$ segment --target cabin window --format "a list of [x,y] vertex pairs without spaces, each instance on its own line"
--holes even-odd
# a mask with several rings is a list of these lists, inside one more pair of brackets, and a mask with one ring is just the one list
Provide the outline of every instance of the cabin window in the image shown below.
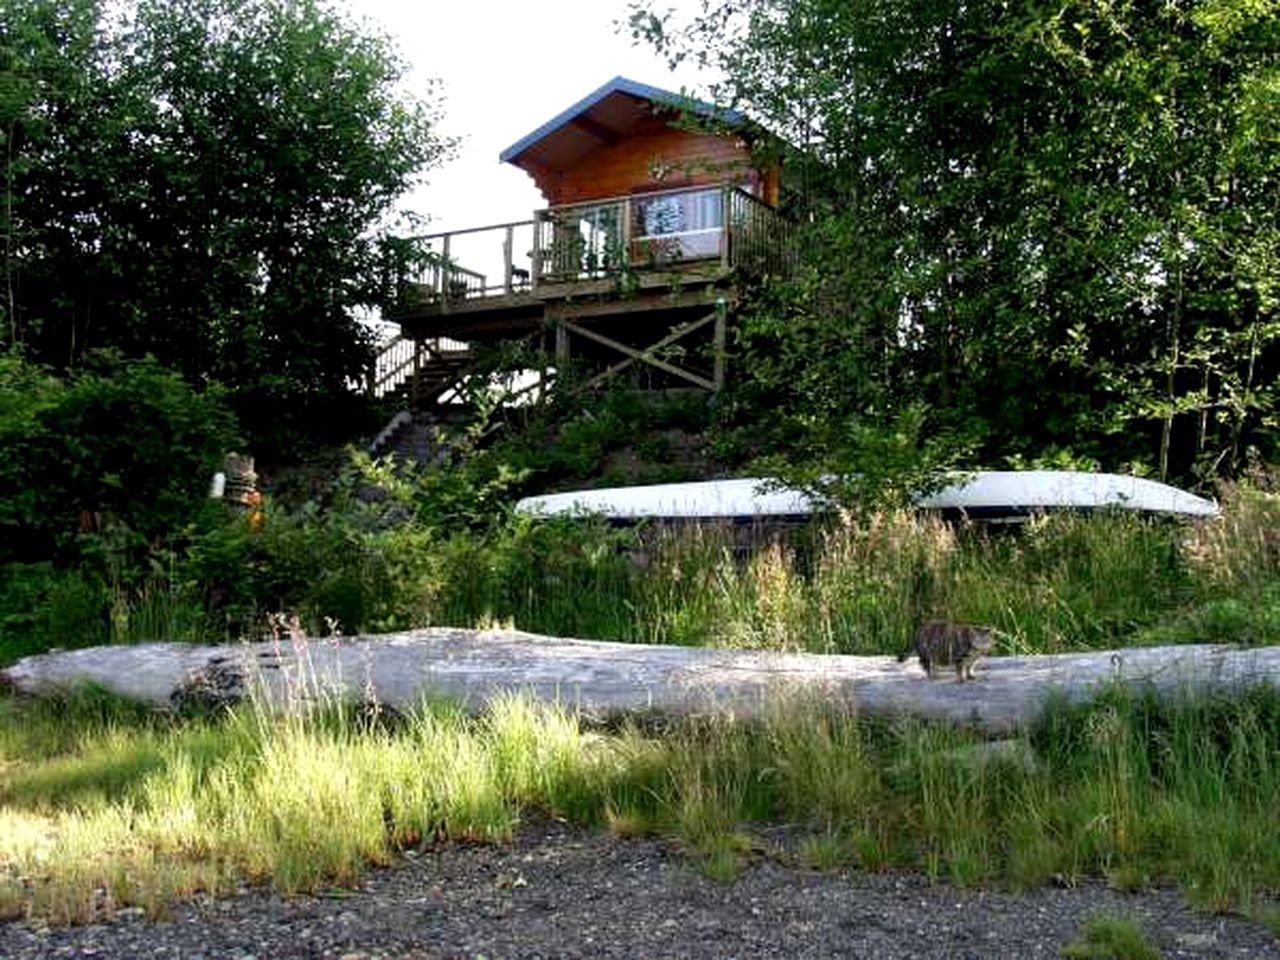
[[669,258],[692,258],[718,256],[724,221],[722,189],[718,188],[679,192],[633,199],[633,236],[638,243],[644,244],[645,248]]

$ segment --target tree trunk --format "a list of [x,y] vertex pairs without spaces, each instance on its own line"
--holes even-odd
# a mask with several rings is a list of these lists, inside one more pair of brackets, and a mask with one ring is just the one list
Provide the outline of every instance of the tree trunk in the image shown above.
[[990,658],[979,665],[975,681],[928,680],[914,660],[905,665],[888,656],[829,656],[629,644],[553,638],[518,632],[436,628],[374,637],[281,641],[205,647],[163,643],[95,648],[31,656],[0,672],[0,683],[22,694],[45,695],[89,683],[166,709],[189,702],[234,702],[253,689],[273,710],[288,711],[328,699],[372,700],[398,711],[408,710],[425,696],[455,698],[471,711],[480,711],[492,698],[523,691],[603,718],[634,713],[684,715],[722,711],[756,718],[785,696],[801,693],[869,715],[908,715],[976,725],[993,733],[1006,733],[1032,721],[1052,693],[1076,701],[1088,698],[1100,684],[1115,680],[1162,695],[1232,691],[1254,683],[1280,684],[1280,647],[1170,646],[1043,656]]

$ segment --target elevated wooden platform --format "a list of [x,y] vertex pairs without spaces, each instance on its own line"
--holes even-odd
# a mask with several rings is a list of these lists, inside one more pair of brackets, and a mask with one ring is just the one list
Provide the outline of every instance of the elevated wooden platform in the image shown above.
[[712,304],[730,295],[735,285],[731,273],[717,266],[679,270],[645,271],[628,278],[624,286],[617,278],[586,279],[572,282],[548,282],[509,291],[489,292],[453,299],[426,296],[423,292],[411,291],[407,302],[387,317],[399,323],[405,336],[416,339],[446,336],[464,340],[487,342],[530,333],[558,317],[631,316]]
[[[432,345],[445,338],[471,346],[524,340],[538,347],[545,358],[542,373],[574,366],[586,370],[589,384],[640,368],[662,385],[717,390],[724,384],[726,327],[745,281],[783,272],[789,267],[789,231],[770,206],[736,186],[724,184],[661,191],[554,207],[536,213],[534,219],[413,238],[397,279],[398,301],[386,317],[400,324],[403,340]],[[392,389],[381,372],[370,377],[380,393]]]

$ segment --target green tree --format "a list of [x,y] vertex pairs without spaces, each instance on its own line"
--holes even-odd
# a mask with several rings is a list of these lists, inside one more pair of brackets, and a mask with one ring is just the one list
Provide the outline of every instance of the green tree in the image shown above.
[[1240,469],[1248,449],[1274,456],[1280,331],[1274,278],[1280,273],[1280,5],[1273,0],[1074,0],[1050,5],[1028,0],[731,0],[705,4],[701,18],[683,26],[643,5],[633,9],[632,28],[674,58],[698,57],[725,77],[709,94],[748,112],[789,140],[793,211],[804,225],[802,269],[793,280],[767,292],[743,326],[739,343],[752,377],[739,398],[744,419],[768,411],[774,447],[807,450],[819,469],[864,469],[889,448],[913,447],[926,463],[945,450],[970,450],[987,465],[1053,459],[1144,467],[1165,475]]
[[110,345],[130,356],[153,355],[194,382],[223,381],[251,436],[278,441],[293,431],[322,432],[366,368],[371,343],[357,317],[383,295],[378,231],[419,173],[447,152],[426,101],[402,91],[402,68],[388,41],[358,28],[328,4],[311,0],[140,0],[125,9],[88,0],[0,0],[0,120],[4,126],[4,201],[5,287],[0,302],[8,336],[56,367],[75,367],[88,350]]

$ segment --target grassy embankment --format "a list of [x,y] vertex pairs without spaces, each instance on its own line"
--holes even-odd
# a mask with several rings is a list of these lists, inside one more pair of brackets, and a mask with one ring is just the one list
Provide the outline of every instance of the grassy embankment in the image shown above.
[[[0,912],[80,921],[132,902],[160,911],[171,897],[258,880],[290,892],[344,884],[403,849],[445,838],[502,841],[534,810],[627,832],[652,831],[673,837],[708,874],[728,878],[751,855],[779,855],[817,866],[917,869],[955,883],[1039,884],[1099,875],[1124,888],[1175,880],[1199,907],[1276,915],[1280,883],[1280,693],[1257,689],[1239,697],[1161,706],[1113,691],[1086,709],[1054,711],[1009,754],[985,760],[971,732],[826,714],[812,704],[781,705],[771,721],[754,727],[714,718],[663,732],[589,729],[561,710],[513,699],[472,720],[439,703],[389,725],[335,711],[295,720],[272,720],[249,710],[212,718],[164,719],[87,698],[60,705],[0,703]],[[1276,528],[1276,498],[1250,494],[1234,501],[1222,521],[1188,527],[1117,517],[1054,520],[1019,535],[994,537],[904,517],[883,518],[822,533],[806,557],[771,548],[744,564],[715,533],[666,539],[639,566],[623,552],[625,534],[530,526],[493,540],[430,542],[431,575],[420,581],[423,620],[460,623],[500,620],[547,632],[844,652],[883,652],[903,644],[917,604],[1004,627],[1018,653],[1156,640],[1276,641],[1277,561],[1268,532]]]

